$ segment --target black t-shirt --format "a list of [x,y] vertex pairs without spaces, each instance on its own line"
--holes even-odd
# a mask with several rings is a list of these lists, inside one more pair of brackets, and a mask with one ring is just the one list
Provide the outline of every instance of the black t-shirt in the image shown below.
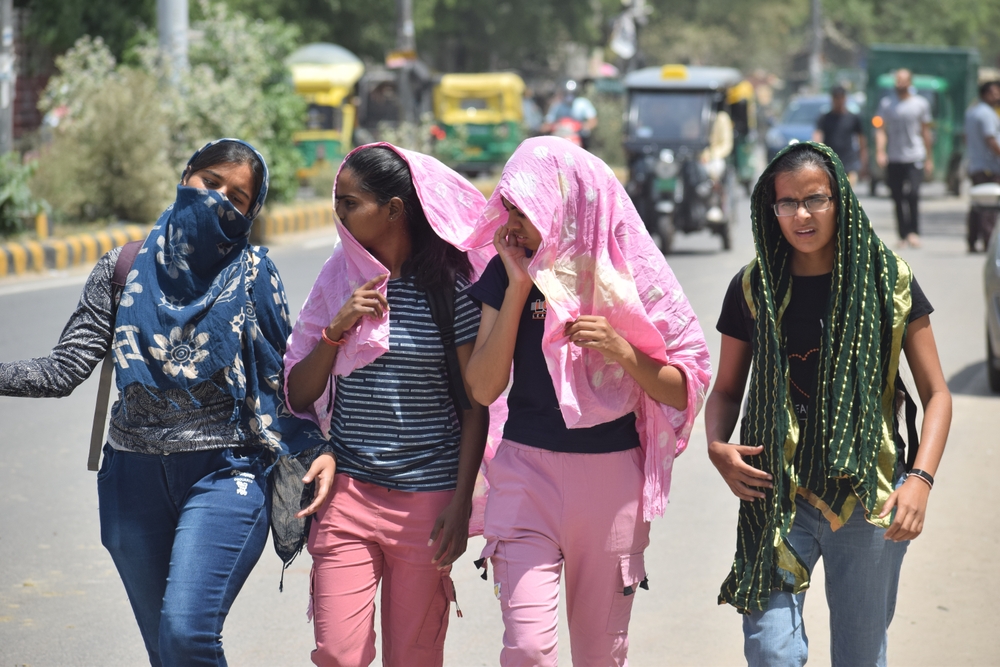
[[[541,347],[546,310],[544,295],[533,284],[519,323],[513,357],[513,381],[507,400],[509,413],[504,429],[504,438],[524,444],[552,451],[578,453],[603,453],[627,450],[640,445],[633,413],[594,427],[568,429],[565,424]],[[499,310],[502,305],[509,280],[501,258],[497,255],[490,262],[478,282],[471,287],[468,293],[471,298]]]
[[[790,301],[783,317],[785,343],[788,359],[791,398],[801,426],[804,430],[810,395],[816,383],[817,363],[826,316],[829,309],[832,273],[822,275],[793,277]],[[753,320],[744,296],[742,283],[744,268],[731,281],[725,297],[721,314],[716,327],[720,333],[750,343],[753,335]],[[934,311],[915,278],[911,282],[911,308],[908,323]]]
[[854,146],[854,135],[862,135],[863,129],[860,117],[856,114],[846,111],[842,114],[838,114],[831,111],[820,116],[817,122],[817,129],[823,133],[823,142],[838,154],[847,171],[856,171],[860,169],[859,149]]

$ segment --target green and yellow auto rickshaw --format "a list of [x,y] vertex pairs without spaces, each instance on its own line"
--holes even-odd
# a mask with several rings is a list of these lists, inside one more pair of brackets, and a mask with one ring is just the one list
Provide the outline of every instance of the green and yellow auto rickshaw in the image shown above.
[[435,156],[459,171],[470,173],[485,172],[505,163],[523,138],[522,126],[524,82],[516,73],[449,74],[442,76],[434,91],[434,108],[436,124],[432,130],[435,140]]
[[314,43],[301,48],[291,54],[285,61],[291,72],[295,91],[308,102],[306,129],[293,134],[293,140],[302,155],[305,166],[298,171],[299,178],[307,179],[339,162],[352,148],[352,136],[355,124],[356,108],[347,98],[364,72],[364,65],[355,55],[340,46],[324,43]]

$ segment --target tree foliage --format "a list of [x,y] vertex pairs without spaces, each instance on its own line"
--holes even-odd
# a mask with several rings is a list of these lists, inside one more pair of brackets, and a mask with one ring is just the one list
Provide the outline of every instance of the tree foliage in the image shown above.
[[160,61],[153,34],[146,33],[131,52],[128,64],[117,63],[102,39],[85,37],[56,62],[60,72],[50,80],[40,107],[61,118],[51,144],[44,149],[35,181],[36,191],[69,217],[84,219],[113,217],[138,222],[152,221],[172,196],[173,186],[189,156],[210,139],[228,136],[243,138],[259,148],[271,169],[270,197],[277,201],[293,197],[297,188],[295,172],[301,160],[292,143],[292,133],[301,127],[306,107],[289,82],[283,60],[298,42],[298,31],[280,21],[258,21],[204,0],[199,6],[203,16],[191,24],[200,37],[191,41],[189,56],[190,67],[173,78],[167,64]]
[[[810,0],[652,0],[653,13],[649,25],[640,33],[643,49],[651,62],[685,62],[738,66],[745,70],[759,67],[780,73],[789,69],[794,57],[810,48]],[[994,0],[952,0],[945,5],[938,0],[822,0],[825,32],[842,36],[843,47],[851,45],[857,65],[862,61],[865,47],[877,43],[978,47],[984,63],[996,63],[1000,50],[1000,4]]]
[[100,36],[116,58],[121,58],[139,31],[144,28],[156,26],[156,0],[15,0],[14,6],[29,9],[29,22],[26,28],[27,35],[48,47],[56,55],[68,50],[83,35]]
[[[621,6],[620,0],[499,0],[495,2],[476,0],[414,0],[414,22],[418,50],[422,58],[441,71],[481,71],[494,69],[515,68],[525,71],[546,69],[562,43],[569,40],[591,45],[603,44],[607,24]],[[396,8],[394,0],[228,0],[230,5],[249,14],[268,18],[279,17],[300,27],[305,42],[322,41],[336,43],[371,61],[382,61],[387,53],[394,49],[396,40]]]

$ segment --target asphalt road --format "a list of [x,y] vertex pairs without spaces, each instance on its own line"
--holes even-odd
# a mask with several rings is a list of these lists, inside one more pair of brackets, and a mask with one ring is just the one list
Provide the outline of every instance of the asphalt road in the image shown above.
[[[1000,550],[1000,515],[989,508],[1000,503],[999,399],[987,393],[984,362],[983,257],[966,255],[962,235],[965,201],[929,192],[924,201],[924,248],[902,251],[936,310],[932,318],[944,369],[954,394],[955,416],[948,448],[933,491],[925,533],[911,545],[903,569],[895,621],[890,630],[890,665],[1000,665],[1000,638],[990,614],[1000,596],[1000,577],[990,565]],[[97,380],[92,378],[65,400],[0,399],[0,666],[131,666],[145,664],[145,651],[116,571],[100,543],[95,478],[84,466]],[[630,632],[631,665],[735,665],[743,662],[740,617],[732,608],[716,606],[717,591],[729,568],[734,550],[737,503],[707,459],[700,419],[689,450],[676,463],[672,499],[665,517],[655,522],[646,556],[651,590],[637,593]],[[280,563],[269,546],[228,619],[224,640],[230,664],[244,666],[307,665],[313,635],[305,617],[309,558],[302,555],[285,574],[285,593],[278,594]],[[76,273],[0,282],[0,359],[6,360],[46,354],[78,298],[85,273]],[[753,255],[745,199],[731,252],[720,252],[717,240],[703,234],[676,238],[677,252],[668,259],[703,323],[713,354],[720,344],[714,325],[728,280]],[[491,584],[479,579],[472,565],[483,543],[474,539],[453,573],[465,618],[452,618],[446,646],[447,666],[497,665],[502,626]],[[296,309],[334,243],[331,236],[289,237],[271,251]],[[821,572],[817,573],[806,611],[813,665],[829,664],[828,634]],[[862,202],[883,238],[895,239],[889,201],[865,198]],[[569,665],[568,638],[562,633],[563,663]]]

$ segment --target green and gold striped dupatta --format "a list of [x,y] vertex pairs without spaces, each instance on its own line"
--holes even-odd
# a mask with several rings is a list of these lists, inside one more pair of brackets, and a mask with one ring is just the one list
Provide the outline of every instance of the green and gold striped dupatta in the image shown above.
[[[751,446],[763,445],[763,452],[748,463],[771,473],[775,486],[764,499],[740,503],[737,549],[732,572],[723,584],[719,599],[745,612],[767,609],[771,589],[797,593],[809,586],[809,571],[786,540],[794,519],[797,493],[821,510],[836,529],[845,522],[860,500],[870,522],[887,527],[890,518],[879,520],[877,514],[893,488],[896,461],[895,428],[895,381],[910,305],[910,271],[908,265],[881,242],[861,208],[836,153],[823,144],[805,143],[786,147],[772,162],[758,182],[751,201],[756,258],[743,275],[744,293],[754,319],[751,376],[746,414],[742,422],[741,442]],[[790,400],[788,360],[783,341],[782,318],[795,284],[790,272],[792,248],[785,239],[772,209],[774,163],[789,151],[816,150],[832,163],[838,178],[834,188],[838,225],[829,310],[825,320],[814,390],[804,433],[800,429]]]

